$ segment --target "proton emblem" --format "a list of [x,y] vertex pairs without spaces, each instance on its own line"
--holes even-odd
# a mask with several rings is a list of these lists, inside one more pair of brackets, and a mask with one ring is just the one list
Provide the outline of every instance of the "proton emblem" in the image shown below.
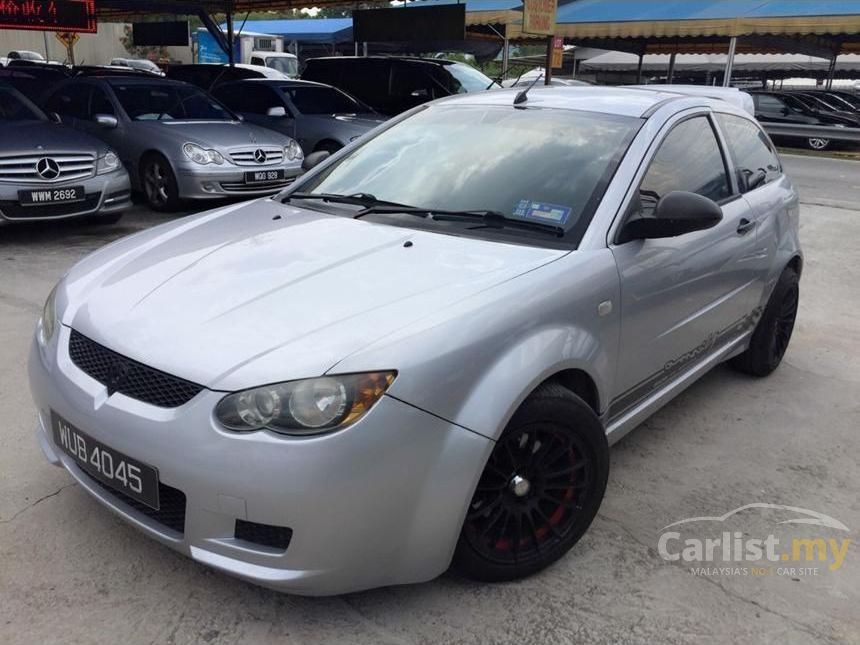
[[40,177],[46,180],[53,180],[60,176],[60,168],[58,163],[54,160],[50,158],[41,158],[36,164],[36,170]]
[[261,149],[258,149],[253,152],[254,160],[259,164],[264,164],[267,160],[267,155],[265,151]]

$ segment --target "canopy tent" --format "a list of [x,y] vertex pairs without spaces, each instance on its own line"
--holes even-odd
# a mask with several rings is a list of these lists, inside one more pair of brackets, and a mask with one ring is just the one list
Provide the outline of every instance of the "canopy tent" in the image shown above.
[[418,0],[408,3],[403,7],[421,7],[454,4],[464,4],[466,9],[466,26],[505,25],[522,20],[522,0]]
[[[256,32],[271,35],[282,36],[286,42],[295,41],[302,43],[323,43],[328,44],[353,43],[353,27],[351,18],[290,19],[278,20],[250,20],[243,22],[241,18],[235,21],[234,28],[242,28],[242,33]],[[225,22],[219,27],[226,32],[227,26]]]
[[[757,73],[780,72],[800,76],[806,74],[819,75],[828,71],[830,64],[829,60],[798,54],[737,54],[734,61],[734,72]],[[580,70],[584,72],[629,72],[638,70],[638,55],[621,52],[609,52],[589,59],[580,65]],[[723,54],[681,54],[676,56],[675,69],[677,73],[721,72],[725,67],[727,56]],[[644,72],[661,74],[666,72],[670,59],[669,54],[649,54],[644,57],[642,68]],[[837,60],[837,71],[860,73],[860,55],[842,55]]]

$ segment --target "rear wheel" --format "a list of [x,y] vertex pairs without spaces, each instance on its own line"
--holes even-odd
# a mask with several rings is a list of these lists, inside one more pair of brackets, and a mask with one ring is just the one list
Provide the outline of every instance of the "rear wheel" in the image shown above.
[[730,365],[744,373],[760,377],[767,376],[778,367],[788,347],[795,323],[799,301],[799,278],[794,268],[788,267],[783,272],[752,335],[749,347],[745,352],[730,360]]
[[167,159],[159,154],[149,154],[142,160],[140,168],[140,177],[142,188],[148,204],[153,210],[165,212],[177,209],[180,202],[177,180]]
[[609,466],[608,444],[602,426],[593,411],[578,397],[558,384],[545,384],[536,390],[513,416],[490,456],[468,509],[453,561],[454,569],[467,577],[488,581],[512,580],[530,575],[544,568],[565,554],[583,535],[596,515],[605,491]]

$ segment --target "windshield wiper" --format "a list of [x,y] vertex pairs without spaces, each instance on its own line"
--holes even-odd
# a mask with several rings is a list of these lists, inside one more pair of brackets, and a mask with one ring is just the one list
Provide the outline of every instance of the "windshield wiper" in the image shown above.
[[379,205],[379,206],[394,207],[401,209],[410,209],[413,207],[393,202],[386,201],[377,199],[373,194],[359,192],[347,195],[332,193],[320,193],[294,192],[287,195],[283,198],[282,203],[286,203],[294,199],[316,200],[330,203],[356,205],[368,208]]
[[467,221],[478,222],[486,228],[514,228],[549,234],[558,237],[564,237],[565,229],[560,226],[545,223],[525,221],[509,217],[500,212],[491,210],[448,210],[428,208],[390,206],[381,203],[368,206],[354,215],[354,220],[370,214],[406,214],[420,216],[437,221]]

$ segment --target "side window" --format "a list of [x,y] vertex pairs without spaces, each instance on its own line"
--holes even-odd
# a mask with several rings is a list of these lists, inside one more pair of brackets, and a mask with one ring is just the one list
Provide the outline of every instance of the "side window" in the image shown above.
[[785,106],[783,102],[779,98],[769,95],[758,95],[758,106],[762,111],[777,112],[782,110]]
[[282,105],[282,103],[270,88],[262,85],[256,86],[249,83],[233,86],[224,86],[222,90],[215,89],[215,96],[233,110],[252,114],[265,115],[269,108]]
[[747,192],[776,178],[781,172],[780,163],[769,141],[763,131],[754,123],[744,118],[738,116],[719,113],[717,119],[726,139],[735,166],[742,192]]
[[714,131],[707,117],[699,116],[685,120],[675,126],[662,142],[649,167],[639,189],[639,204],[633,207],[633,213],[645,217],[651,216],[658,200],[670,192],[678,190],[697,193],[718,202],[731,195],[727,171]]
[[62,117],[81,119],[87,119],[89,115],[88,113],[90,90],[89,84],[71,84],[63,87],[52,95],[46,103],[46,108],[48,112],[55,112]]
[[394,64],[392,68],[391,89],[391,95],[402,97],[414,97],[426,101],[434,98],[436,86],[431,78],[421,66],[405,64]]
[[254,65],[265,66],[265,61],[261,58],[256,56],[252,56],[250,62],[250,64]]
[[109,115],[116,115],[114,107],[105,92],[100,87],[93,87],[90,102],[90,118],[98,114]]

